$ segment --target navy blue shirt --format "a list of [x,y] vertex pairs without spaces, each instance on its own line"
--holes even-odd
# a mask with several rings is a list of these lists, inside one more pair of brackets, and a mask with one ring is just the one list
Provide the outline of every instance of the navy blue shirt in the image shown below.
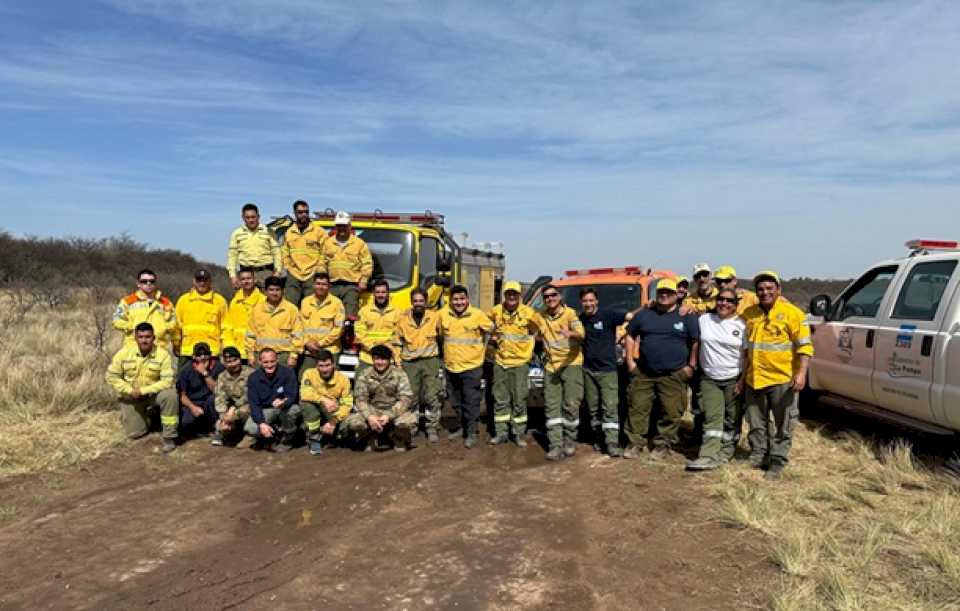
[[[196,370],[192,361],[185,364],[183,368],[179,372],[176,386],[178,393],[186,393],[188,397],[194,404],[202,406],[213,394],[207,385],[204,379]],[[210,371],[210,376],[216,379],[225,368],[218,360],[214,359],[209,362],[213,365]]]
[[655,308],[644,308],[636,314],[630,323],[627,332],[632,337],[640,339],[640,357],[637,366],[648,375],[663,375],[682,368],[688,364],[692,342],[699,339],[700,333],[698,319],[695,314],[679,315],[679,307],[669,312],[662,312]]
[[278,365],[273,377],[268,377],[262,368],[257,368],[249,377],[247,382],[248,400],[253,420],[258,424],[264,422],[263,410],[273,408],[272,402],[277,398],[284,398],[283,410],[299,402],[299,385],[296,374],[293,369],[284,366]]
[[626,313],[603,310],[599,310],[592,317],[580,312],[579,318],[585,329],[585,338],[582,343],[584,359],[584,367],[590,371],[601,372],[617,371],[616,346],[616,331],[618,326],[624,323]]

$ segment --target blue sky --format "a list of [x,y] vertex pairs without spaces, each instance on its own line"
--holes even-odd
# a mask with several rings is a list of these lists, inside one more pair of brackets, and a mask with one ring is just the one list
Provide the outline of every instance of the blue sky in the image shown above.
[[207,260],[224,262],[226,242],[244,202],[258,202],[266,216],[286,213],[298,197],[322,208],[441,211],[454,232],[505,244],[510,275],[524,279],[569,268],[637,264],[688,272],[693,262],[732,263],[745,275],[764,267],[790,276],[850,277],[877,259],[901,255],[909,237],[960,238],[960,6],[952,2],[388,2],[289,0],[124,0],[69,2],[6,0],[0,8],[0,227],[17,234],[106,236],[124,232],[155,246],[183,249]]

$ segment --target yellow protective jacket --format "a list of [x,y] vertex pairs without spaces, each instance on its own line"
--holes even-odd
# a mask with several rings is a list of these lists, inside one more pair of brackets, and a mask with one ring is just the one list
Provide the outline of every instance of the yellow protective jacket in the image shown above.
[[284,241],[281,247],[283,265],[289,275],[301,281],[311,279],[318,271],[325,271],[322,253],[322,246],[327,237],[326,231],[318,223],[312,222],[302,233],[295,223],[288,228],[284,235]]
[[709,297],[702,297],[695,291],[691,292],[684,300],[682,305],[689,309],[692,313],[702,314],[715,309],[716,303],[716,298],[718,294],[718,288],[712,287]]
[[265,300],[253,307],[250,314],[246,339],[246,349],[248,357],[266,348],[270,348],[279,353],[284,352],[295,354],[301,354],[303,345],[303,323],[297,307],[287,300],[283,298],[280,303],[275,307]]
[[355,235],[351,235],[345,245],[341,247],[335,237],[331,236],[322,243],[323,264],[330,276],[330,282],[344,281],[356,283],[363,279],[369,279],[373,272],[373,260],[368,247],[364,241]]
[[540,326],[539,315],[533,308],[520,303],[514,312],[507,311],[501,303],[492,309],[489,315],[495,326],[495,332],[497,339],[495,354],[495,362],[502,367],[509,368],[525,365],[529,363],[533,354],[537,332]]
[[418,326],[413,317],[412,309],[407,309],[401,313],[396,327],[395,344],[400,348],[400,356],[403,361],[411,361],[422,358],[437,357],[439,353],[439,312],[429,309],[425,310],[423,317]]
[[306,342],[312,342],[318,344],[320,350],[326,349],[335,354],[340,351],[340,339],[346,318],[344,307],[341,300],[329,293],[321,304],[316,295],[310,295],[303,300],[300,309],[300,314],[303,325],[303,335],[304,349],[306,349]]
[[244,225],[234,230],[230,236],[227,260],[227,269],[231,279],[235,278],[239,267],[260,267],[272,264],[274,268],[274,272],[279,275],[283,270],[283,263],[279,245],[276,240],[265,225],[261,224],[252,232]]
[[390,347],[394,354],[394,360],[399,364],[399,351],[395,341],[395,332],[400,316],[400,311],[388,304],[381,312],[372,301],[358,311],[358,319],[355,324],[355,339],[361,346],[360,359],[363,363],[372,364],[372,358],[369,351],[375,346],[384,345]]
[[484,362],[486,339],[484,335],[491,332],[494,325],[488,316],[481,310],[470,305],[461,315],[456,314],[450,307],[443,308],[440,313],[440,327],[443,345],[444,363],[447,370],[456,373],[467,371],[482,366]]
[[113,357],[106,373],[106,380],[120,398],[128,398],[135,384],[143,395],[154,395],[165,389],[174,387],[174,367],[171,354],[155,345],[152,351],[145,355],[141,353],[139,347],[135,346],[123,346]]
[[[547,371],[553,372],[568,366],[581,366],[583,362],[581,343],[586,333],[576,311],[563,304],[553,316],[544,309],[539,314],[540,333],[543,337],[545,351],[548,358],[546,366]],[[571,337],[567,338],[560,334],[561,329],[566,329],[571,333]]]
[[255,288],[249,296],[245,296],[242,289],[237,291],[230,302],[223,328],[223,347],[232,346],[238,349],[243,359],[247,360],[246,343],[246,335],[248,328],[249,315],[253,307],[265,300],[265,296],[259,289]]
[[737,314],[742,317],[745,311],[750,307],[758,304],[759,300],[756,294],[752,291],[745,289],[737,288],[736,292],[739,300],[737,306]]
[[136,346],[134,335],[134,328],[142,322],[148,322],[153,326],[156,344],[163,350],[170,351],[173,347],[177,332],[177,322],[174,304],[158,290],[154,299],[149,299],[142,291],[138,290],[121,299],[114,313],[112,326],[123,334],[123,346]]
[[745,311],[744,315],[747,325],[746,383],[753,389],[759,389],[791,382],[795,373],[798,357],[804,355],[812,357],[814,352],[809,325],[806,320],[806,316],[799,308],[778,298],[769,312],[764,312],[759,305],[752,306]]
[[[317,403],[319,408],[325,410],[320,402],[324,397],[336,401],[338,405],[337,411],[329,415],[330,419],[335,423],[345,420],[353,408],[353,399],[350,382],[342,373],[335,371],[329,380],[324,380],[316,368],[309,368],[303,374],[300,386],[300,400]],[[314,433],[322,427],[322,420],[318,418],[314,421],[305,421],[309,432]]]
[[176,308],[176,315],[179,327],[179,337],[176,345],[181,356],[192,356],[194,345],[199,342],[206,342],[210,347],[213,355],[219,355],[224,337],[224,324],[227,314],[227,303],[224,298],[213,290],[201,295],[194,289],[178,298]]

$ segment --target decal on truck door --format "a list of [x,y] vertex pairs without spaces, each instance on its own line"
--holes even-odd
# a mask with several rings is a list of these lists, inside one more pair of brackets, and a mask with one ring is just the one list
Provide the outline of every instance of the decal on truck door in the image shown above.
[[845,327],[838,332],[837,347],[840,360],[847,362],[852,358],[854,349],[853,338],[854,333],[852,327]]
[[905,324],[900,326],[900,331],[896,337],[896,348],[911,349],[912,347],[912,342],[917,326],[915,325]]

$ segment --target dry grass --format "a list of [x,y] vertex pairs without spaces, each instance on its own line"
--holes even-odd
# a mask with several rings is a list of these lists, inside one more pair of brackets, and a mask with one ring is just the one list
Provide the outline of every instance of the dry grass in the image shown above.
[[119,334],[110,329],[105,336],[106,344],[101,346],[94,318],[95,311],[101,320],[112,312],[111,298],[101,298],[99,304],[88,295],[75,295],[79,303],[54,308],[41,304],[17,304],[16,295],[0,292],[0,309],[7,318],[0,322],[0,412],[4,421],[0,431],[0,477],[55,469],[96,458],[124,441],[124,436],[111,390],[104,380],[104,373],[110,357],[119,346]]
[[724,519],[731,524],[760,533],[772,544],[770,560],[782,569],[782,582],[775,584],[770,607],[780,611],[809,610],[869,610],[960,609],[960,490],[952,479],[933,473],[917,461],[909,445],[901,441],[886,445],[861,438],[855,434],[827,435],[823,429],[809,429],[801,424],[798,429],[789,467],[780,483],[764,482],[761,472],[742,466],[724,470],[713,490],[720,499]]

